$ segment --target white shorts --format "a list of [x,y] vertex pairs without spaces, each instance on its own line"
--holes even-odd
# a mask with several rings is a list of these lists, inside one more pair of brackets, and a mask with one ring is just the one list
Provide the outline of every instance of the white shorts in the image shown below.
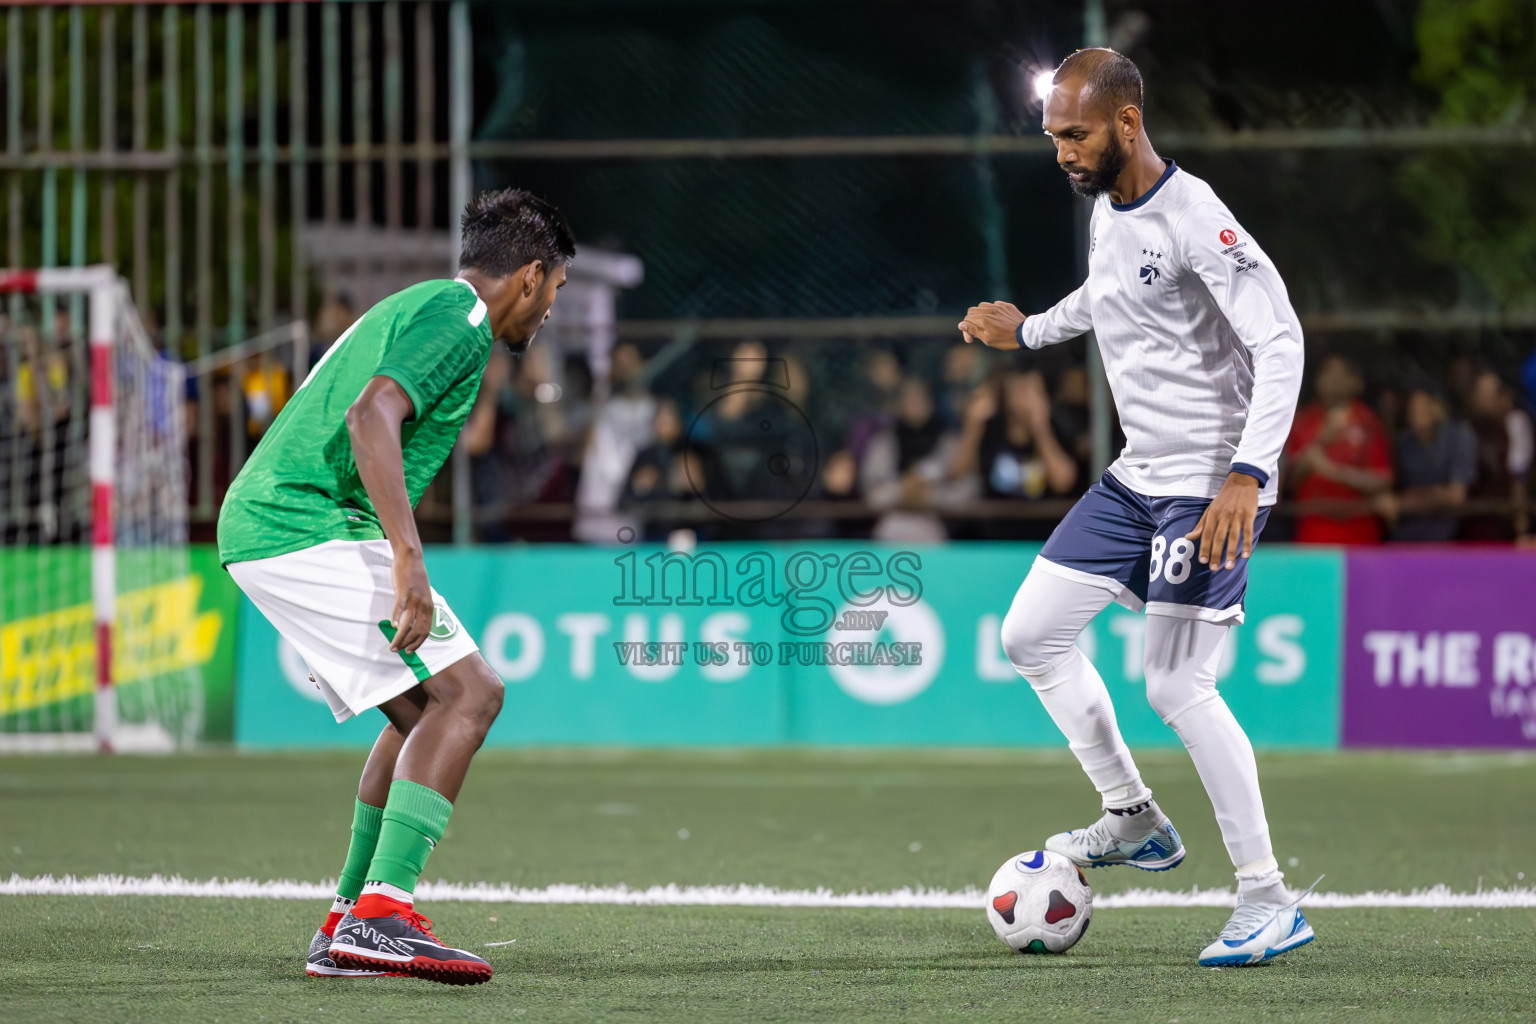
[[393,552],[388,540],[359,541],[334,540],[284,555],[228,564],[228,571],[242,591],[302,657],[339,723],[396,696],[479,649],[434,588],[435,616],[430,634],[415,653],[392,652],[386,632],[395,604],[392,576]]

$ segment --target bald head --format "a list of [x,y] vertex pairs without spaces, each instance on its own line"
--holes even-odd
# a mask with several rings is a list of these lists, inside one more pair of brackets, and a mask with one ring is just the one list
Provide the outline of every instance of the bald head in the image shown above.
[[1083,101],[1109,117],[1127,105],[1141,109],[1143,101],[1143,84],[1140,72],[1134,62],[1118,52],[1107,48],[1086,48],[1074,52],[1059,64],[1052,78],[1053,86],[1068,82],[1080,82],[1084,87]]

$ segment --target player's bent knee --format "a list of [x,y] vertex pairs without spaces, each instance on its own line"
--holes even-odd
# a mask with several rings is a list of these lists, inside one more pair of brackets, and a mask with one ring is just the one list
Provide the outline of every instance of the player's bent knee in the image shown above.
[[1226,624],[1179,616],[1174,617],[1148,613],[1144,663],[1147,699],[1164,722],[1171,725],[1192,708],[1221,699],[1217,691],[1219,657],[1230,639],[1230,627]]
[[1176,710],[1180,702],[1174,691],[1180,687],[1175,687],[1170,679],[1149,673],[1145,680],[1145,690],[1148,703],[1154,712],[1166,723],[1167,713]]
[[480,655],[469,655],[426,680],[423,685],[431,700],[450,713],[478,725],[482,732],[488,730],[500,712],[504,699],[504,684]]
[[1192,695],[1192,688],[1188,681],[1178,679],[1173,675],[1153,670],[1149,666],[1145,676],[1145,692],[1148,703],[1154,712],[1166,722],[1167,715],[1186,703]]
[[1072,645],[1069,637],[1064,644],[1051,628],[1047,616],[1035,610],[1026,610],[1015,604],[1004,618],[1000,632],[1001,643],[1006,657],[1017,670],[1028,678],[1043,672]]
[[505,689],[504,683],[492,674],[490,685],[484,699],[481,712],[487,728],[494,722],[499,715],[504,705]]
[[461,703],[461,711],[474,720],[483,734],[487,732],[498,716],[504,704],[505,690],[504,683],[481,657],[473,656],[464,660],[468,668],[464,699]]
[[1146,674],[1146,693],[1149,705],[1166,725],[1189,709],[1218,695],[1214,685],[1176,673],[1167,673],[1149,669]]

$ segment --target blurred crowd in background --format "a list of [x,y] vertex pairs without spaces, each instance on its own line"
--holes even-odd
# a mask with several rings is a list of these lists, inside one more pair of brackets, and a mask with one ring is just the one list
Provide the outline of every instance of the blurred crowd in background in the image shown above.
[[[606,376],[595,375],[585,355],[540,342],[519,358],[495,348],[463,436],[478,541],[677,541],[677,530],[704,541],[830,536],[929,543],[949,539],[1042,539],[1092,481],[1088,380],[1080,344],[1042,353],[997,353],[956,338],[890,342],[839,340],[699,342],[652,351],[622,341],[611,351]],[[1302,401],[1282,461],[1282,499],[1265,539],[1334,544],[1459,541],[1536,544],[1528,514],[1536,455],[1536,357],[1520,382],[1466,357],[1455,357],[1436,375],[1371,371],[1341,353],[1311,357]],[[54,477],[51,493],[64,496],[69,473],[83,473],[83,446],[68,443],[82,429],[88,398],[68,342],[43,363],[25,356],[0,372],[13,414],[0,462],[12,496],[40,494],[44,472]],[[198,403],[215,403],[211,505],[215,508],[232,474],[230,432],[243,426],[242,452],[252,450],[293,392],[293,373],[269,352],[188,382],[185,417],[189,467],[199,462]],[[312,366],[358,315],[344,297],[323,304],[312,326]],[[452,475],[446,472],[418,509],[426,534],[443,541]],[[55,332],[68,338],[69,320],[61,310]],[[204,498],[193,472],[192,505]],[[241,402],[231,416],[232,387]]]
[[[683,390],[647,380],[644,358],[629,344],[615,351],[611,393],[594,402],[590,375],[577,359],[567,362],[568,393],[541,402],[548,366],[535,354],[514,367],[493,360],[471,434],[478,500],[485,511],[510,513],[487,540],[517,536],[510,507],[523,502],[577,502],[577,516],[616,512],[652,540],[689,527],[702,537],[839,536],[915,542],[949,539],[1042,539],[1091,481],[1087,375],[1082,365],[934,341],[899,347],[864,344],[771,347],[754,340],[714,350],[736,368],[786,366],[789,383],[782,397],[804,411],[815,432],[820,464],[800,503],[767,522],[752,518],[750,505],[736,522],[708,515],[703,503],[764,501],[762,473],[784,440],[757,432],[757,410],[774,402],[774,388],[750,385],[716,401],[700,375],[678,380]],[[1369,386],[1368,375],[1348,357],[1332,355],[1314,361],[1282,463],[1282,507],[1269,526],[1268,539],[1330,544],[1529,540],[1528,504],[1535,447],[1531,412],[1536,394],[1469,359],[1454,360],[1444,376]],[[494,452],[483,446],[490,430],[500,443]],[[828,511],[826,501],[844,501],[848,508]],[[781,511],[768,500],[762,514]]]
[[[495,351],[463,439],[470,455],[478,540],[580,540],[611,543],[626,527],[643,539],[662,540],[683,529],[707,540],[825,536],[917,542],[951,539],[1042,539],[1095,477],[1090,461],[1088,378],[1079,354],[1003,354],[941,338],[892,343],[851,341],[698,343],[660,366],[630,342],[615,347],[606,381],[597,381],[585,358],[537,344],[522,358]],[[1373,374],[1345,355],[1314,356],[1282,465],[1282,505],[1268,527],[1268,539],[1337,544],[1464,541],[1529,542],[1536,390],[1467,358],[1455,358],[1440,374]],[[286,374],[253,363],[242,377],[252,443],[285,398]],[[338,323],[316,323],[317,334],[336,336],[348,311],[337,310]]]

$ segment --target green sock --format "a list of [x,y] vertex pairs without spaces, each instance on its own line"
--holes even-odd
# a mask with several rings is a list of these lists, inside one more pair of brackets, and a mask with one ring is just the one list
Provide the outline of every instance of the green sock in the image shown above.
[[443,795],[417,783],[401,779],[392,783],[382,817],[382,825],[376,847],[367,872],[367,881],[384,882],[411,894],[433,848],[443,835],[453,806]]
[[355,902],[361,893],[380,832],[384,809],[367,804],[356,799],[349,849],[337,883],[337,895],[347,900]]

